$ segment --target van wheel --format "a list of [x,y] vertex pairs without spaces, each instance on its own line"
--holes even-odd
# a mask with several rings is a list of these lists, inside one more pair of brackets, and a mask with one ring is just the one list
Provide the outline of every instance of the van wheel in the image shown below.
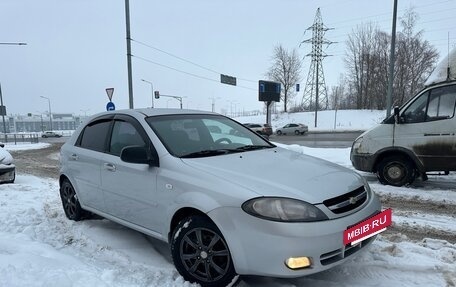
[[203,287],[232,286],[238,282],[239,278],[236,274],[228,246],[223,236],[215,224],[205,217],[199,216],[190,216],[179,222],[174,230],[171,239],[171,252],[174,264],[179,273],[183,276],[185,280],[198,283]]
[[377,176],[379,180],[382,184],[386,184],[396,186],[401,186],[412,183],[415,178],[415,168],[412,162],[406,158],[401,156],[391,156],[383,159],[378,165],[377,172]]

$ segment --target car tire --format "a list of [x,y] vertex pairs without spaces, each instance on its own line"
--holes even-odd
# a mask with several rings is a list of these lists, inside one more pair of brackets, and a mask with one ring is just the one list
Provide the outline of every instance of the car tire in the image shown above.
[[210,219],[200,216],[191,216],[180,221],[174,230],[170,242],[171,254],[175,267],[185,280],[194,283],[199,283],[202,287],[235,286],[239,280],[239,276],[236,274],[228,246],[223,236],[218,228]]
[[282,130],[281,132],[280,130],[276,132],[278,134],[276,135],[280,135],[278,136],[282,135]]
[[47,138],[47,136],[43,135],[42,134],[42,138]]
[[377,167],[377,176],[380,182],[384,184],[395,186],[401,186],[412,183],[415,178],[415,167],[413,163],[408,159],[402,156],[389,156],[380,161]]
[[296,130],[295,133],[295,135],[300,135],[300,131],[298,130]]
[[78,221],[89,218],[91,214],[87,211],[81,208],[77,195],[72,185],[69,180],[65,179],[62,182],[60,189],[60,194],[64,211],[67,218],[71,220]]

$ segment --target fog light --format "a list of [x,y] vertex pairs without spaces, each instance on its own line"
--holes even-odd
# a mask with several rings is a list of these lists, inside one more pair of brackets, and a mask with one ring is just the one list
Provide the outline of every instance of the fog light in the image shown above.
[[292,258],[288,258],[285,262],[286,266],[291,269],[299,269],[308,267],[311,265],[311,261],[309,257],[295,257],[297,258],[290,257]]

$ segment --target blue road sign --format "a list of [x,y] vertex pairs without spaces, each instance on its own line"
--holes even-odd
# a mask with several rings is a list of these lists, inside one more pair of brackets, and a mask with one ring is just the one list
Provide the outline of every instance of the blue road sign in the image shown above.
[[113,111],[115,110],[115,106],[113,102],[111,102],[111,101],[107,103],[106,108],[107,111]]

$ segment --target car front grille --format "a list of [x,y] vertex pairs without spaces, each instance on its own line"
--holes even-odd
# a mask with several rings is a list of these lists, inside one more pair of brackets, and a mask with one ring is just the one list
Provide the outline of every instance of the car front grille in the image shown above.
[[367,192],[363,185],[357,189],[348,193],[323,201],[323,204],[334,213],[339,214],[347,212],[355,209],[360,206],[366,201],[367,197]]
[[320,262],[323,266],[331,264],[339,261],[355,253],[360,250],[367,245],[377,237],[375,236],[368,238],[353,246],[349,244],[344,247],[321,255],[320,258]]

